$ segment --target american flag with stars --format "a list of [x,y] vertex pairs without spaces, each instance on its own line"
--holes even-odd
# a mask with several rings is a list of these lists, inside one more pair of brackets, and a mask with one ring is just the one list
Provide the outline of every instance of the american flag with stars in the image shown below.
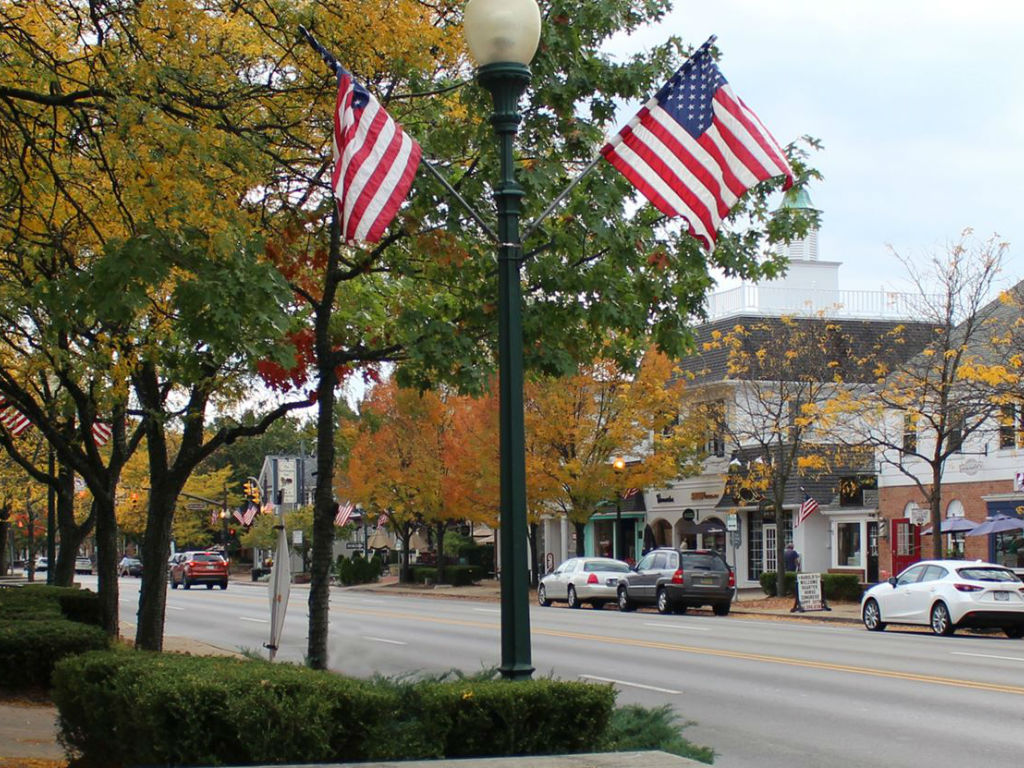
[[419,165],[422,150],[417,142],[405,134],[374,97],[343,68],[338,66],[339,86],[335,110],[333,150],[335,161],[332,177],[332,186],[341,219],[342,237],[346,243],[377,242],[393,219],[407,194]]
[[622,130],[602,148],[601,152],[657,209],[668,216],[685,216],[690,234],[703,242],[708,251],[713,249],[721,223],[740,197],[758,182],[785,175],[785,190],[793,184],[793,172],[783,151],[754,113],[735,95],[713,59],[710,48],[711,39],[694,54]]
[[797,526],[806,520],[812,514],[819,510],[819,503],[804,490],[804,499],[799,508],[797,518],[794,523],[794,526]]

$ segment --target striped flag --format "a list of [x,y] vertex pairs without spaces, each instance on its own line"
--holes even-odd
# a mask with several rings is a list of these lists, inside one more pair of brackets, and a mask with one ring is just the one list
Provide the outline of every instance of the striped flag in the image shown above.
[[19,411],[14,406],[6,404],[6,400],[0,395],[0,423],[13,436],[20,436],[31,426],[31,422]]
[[239,523],[245,525],[244,520],[245,518],[242,512],[238,510],[233,510],[233,516]]
[[109,440],[112,435],[112,426],[102,422],[94,421],[92,427],[92,433],[95,444],[98,448],[102,448]]
[[622,499],[627,499],[639,493],[640,489],[635,487],[631,487],[626,489],[622,494]]
[[799,507],[797,519],[794,523],[794,527],[799,525],[808,517],[820,509],[818,502],[804,491],[804,500]]
[[336,526],[344,526],[349,520],[354,510],[354,506],[351,502],[347,502],[344,504],[340,504],[337,506],[337,510],[334,522]]
[[720,223],[748,188],[778,175],[786,176],[785,189],[793,185],[793,172],[782,150],[754,113],[734,94],[712,58],[709,41],[694,54],[622,130],[600,151],[662,214],[686,217],[689,234],[701,240],[709,251],[713,249]]
[[243,515],[242,524],[247,527],[251,525],[253,521],[259,512],[259,508],[256,504],[249,502]]
[[421,157],[420,145],[402,131],[373,96],[345,70],[339,66],[339,86],[335,108],[333,145],[335,162],[332,178],[332,186],[341,218],[342,236],[346,243],[377,242],[396,214],[410,187]]

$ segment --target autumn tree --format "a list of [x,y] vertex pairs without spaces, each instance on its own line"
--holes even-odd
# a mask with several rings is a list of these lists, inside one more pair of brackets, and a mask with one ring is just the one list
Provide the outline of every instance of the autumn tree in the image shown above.
[[[981,242],[968,229],[942,253],[933,255],[925,268],[919,268],[908,258],[894,251],[915,287],[913,314],[933,328],[927,347],[911,359],[877,367],[877,385],[857,396],[851,393],[840,405],[854,431],[852,440],[873,448],[880,463],[897,469],[916,486],[929,510],[932,530],[939,531],[942,514],[942,481],[947,460],[962,452],[966,443],[999,426],[1004,406],[1019,397],[1019,347],[1013,347],[1012,340],[1019,337],[1019,292],[992,299],[1009,245],[994,236]],[[942,557],[942,536],[932,536],[933,558]]]
[[[671,429],[678,411],[679,389],[672,385],[673,366],[666,356],[652,349],[646,354],[634,375],[609,360],[582,367],[574,376],[537,378],[527,385],[526,402],[527,474],[536,478],[537,497],[530,501],[566,515],[575,528],[578,555],[583,555],[584,527],[601,501],[621,495],[626,488],[653,487],[679,475],[688,454],[695,449],[689,435]],[[624,475],[612,467],[615,457],[630,456]]]

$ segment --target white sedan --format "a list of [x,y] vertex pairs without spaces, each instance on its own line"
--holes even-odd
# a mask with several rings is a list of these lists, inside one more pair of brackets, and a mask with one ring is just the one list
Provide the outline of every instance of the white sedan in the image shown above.
[[580,608],[582,603],[588,602],[596,609],[602,608],[604,604],[615,600],[620,579],[630,572],[630,567],[623,561],[602,557],[578,557],[567,560],[554,570],[542,578],[538,587],[538,601],[541,606],[548,606],[554,601],[565,601],[570,608]]
[[962,627],[995,627],[1003,630],[1008,637],[1018,638],[1024,635],[1024,583],[1009,568],[981,561],[950,560],[932,560],[915,563],[897,576],[866,590],[861,601],[862,618],[866,629],[873,631],[883,630],[887,623],[929,625],[935,634],[948,635]]

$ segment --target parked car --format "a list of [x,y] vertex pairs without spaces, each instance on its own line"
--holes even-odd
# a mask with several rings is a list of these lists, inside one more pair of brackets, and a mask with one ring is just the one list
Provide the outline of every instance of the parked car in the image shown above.
[[735,576],[722,555],[712,550],[678,550],[670,548],[660,548],[648,552],[620,582],[617,591],[618,604],[621,611],[629,611],[640,605],[648,604],[657,606],[660,613],[684,613],[688,608],[709,605],[716,615],[723,616],[729,614],[735,589]]
[[118,576],[132,576],[141,578],[143,566],[141,560],[135,557],[124,556],[118,564]]
[[205,584],[209,590],[216,585],[223,589],[228,589],[228,562],[216,551],[188,551],[179,554],[176,561],[171,566],[170,577],[170,587],[175,590],[179,584],[187,590],[194,584]]
[[930,626],[934,634],[949,635],[961,627],[996,627],[1012,638],[1024,637],[1024,583],[1012,570],[1000,565],[979,561],[951,560],[931,560],[915,563],[896,576],[866,590],[861,601],[862,621],[869,631],[882,631],[888,623]]
[[551,572],[542,578],[538,586],[537,598],[540,606],[547,606],[556,601],[565,601],[570,608],[580,608],[582,603],[589,603],[596,609],[602,608],[605,604],[616,600],[619,580],[630,571],[629,565],[622,561],[601,557],[578,557],[567,560]]
[[[34,570],[36,572],[44,572],[48,570],[48,559],[45,557],[38,557],[35,559]],[[29,571],[29,563],[26,561],[24,569],[26,573]]]
[[93,564],[90,558],[82,556],[78,556],[75,560],[75,565],[74,569],[76,574],[93,574]]

